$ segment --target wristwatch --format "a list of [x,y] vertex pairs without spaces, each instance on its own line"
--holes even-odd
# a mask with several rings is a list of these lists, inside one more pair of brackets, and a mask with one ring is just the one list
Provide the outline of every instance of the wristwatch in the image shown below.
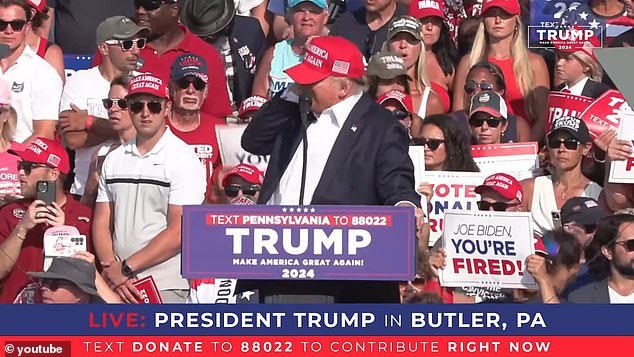
[[121,272],[124,276],[128,277],[132,277],[134,272],[133,268],[129,265],[127,264],[127,260],[123,260],[122,263]]

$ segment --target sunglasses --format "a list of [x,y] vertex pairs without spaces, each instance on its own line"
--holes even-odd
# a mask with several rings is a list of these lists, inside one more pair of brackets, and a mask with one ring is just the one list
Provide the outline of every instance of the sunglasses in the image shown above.
[[176,83],[180,89],[188,89],[191,83],[193,85],[195,89],[195,90],[200,91],[204,89],[206,85],[206,83],[201,79],[197,77],[190,76],[186,76],[186,77],[179,79]]
[[508,208],[518,206],[519,204],[520,203],[515,203],[495,202],[481,201],[477,201],[477,205],[479,210],[484,211],[489,211],[491,207],[492,207],[494,211],[506,211]]
[[226,187],[224,189],[225,194],[229,197],[232,198],[236,197],[239,193],[241,190],[244,195],[250,196],[253,196],[262,189],[259,185],[247,185],[243,186],[237,185],[230,185]]
[[31,173],[33,168],[43,167],[44,168],[52,168],[51,166],[44,164],[31,162],[29,161],[18,161],[17,163],[17,167],[18,171],[23,170],[27,176]]
[[548,141],[548,147],[551,149],[556,149],[560,148],[561,144],[563,143],[565,148],[569,150],[577,150],[579,143],[579,141],[573,138],[568,138],[564,139],[558,138],[549,138]]
[[147,39],[145,38],[138,38],[138,39],[131,40],[133,39],[127,40],[108,40],[103,43],[105,43],[109,45],[119,45],[123,51],[130,51],[135,45],[138,49],[142,49],[144,48],[146,43],[147,43]]
[[0,20],[0,31],[5,31],[9,25],[12,29],[14,31],[19,32],[23,29],[27,22],[24,20],[16,20],[8,21]]
[[418,140],[417,139],[417,143],[422,146],[426,146],[431,150],[429,151],[434,151],[438,149],[441,144],[445,143],[445,139],[433,139],[423,138]]
[[40,285],[43,287],[47,287],[50,291],[55,291],[59,288],[65,286],[74,286],[76,285],[71,282],[66,280],[60,279],[53,279],[48,278],[44,279],[40,279]]
[[393,117],[398,120],[402,120],[407,119],[411,117],[411,115],[409,112],[401,110],[395,110],[391,112]]
[[478,83],[473,80],[469,80],[465,85],[464,89],[467,94],[471,94],[475,92],[478,88],[483,91],[494,91],[494,88],[492,84],[484,81]]
[[628,240],[619,242],[615,242],[615,245],[620,245],[624,247],[624,248],[627,252],[631,252],[634,251],[634,239],[630,239]]
[[162,102],[157,100],[151,101],[136,101],[128,103],[129,110],[133,113],[136,114],[140,113],[144,108],[147,104],[147,107],[152,114],[157,114],[161,112],[162,108]]
[[166,4],[175,3],[178,1],[176,0],[135,0],[134,5],[135,9],[140,9],[138,8],[142,7],[147,11],[153,11],[159,8],[162,4]]
[[117,98],[107,98],[102,100],[104,107],[108,110],[110,110],[115,105],[120,109],[124,109],[124,110],[128,108],[127,102],[125,99]]
[[473,127],[482,127],[484,123],[485,121],[490,128],[496,128],[501,124],[506,121],[504,118],[488,117],[480,117],[474,116],[470,118],[469,119],[469,125]]

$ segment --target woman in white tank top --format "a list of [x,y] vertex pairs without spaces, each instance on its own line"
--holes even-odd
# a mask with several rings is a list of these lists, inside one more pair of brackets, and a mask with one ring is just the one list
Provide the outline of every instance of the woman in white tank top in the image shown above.
[[390,23],[388,29],[388,38],[386,44],[387,49],[402,56],[406,65],[410,83],[410,94],[412,98],[414,110],[422,120],[429,115],[443,113],[443,104],[441,98],[431,90],[431,86],[426,71],[426,66],[425,53],[422,40],[422,25],[419,20],[411,16],[406,15],[394,18]]
[[541,235],[546,231],[557,228],[556,224],[560,209],[567,200],[574,197],[590,197],[598,201],[605,207],[605,201],[600,198],[603,189],[583,175],[581,168],[583,157],[587,155],[592,145],[588,129],[584,121],[571,117],[563,117],[555,120],[547,137],[548,152],[550,160],[552,175],[542,176],[525,180],[522,184],[526,198],[523,203],[524,210],[530,210],[533,223],[533,229]]

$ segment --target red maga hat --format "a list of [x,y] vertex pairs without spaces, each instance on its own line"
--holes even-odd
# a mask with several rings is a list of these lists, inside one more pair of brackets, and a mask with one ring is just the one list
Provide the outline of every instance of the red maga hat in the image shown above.
[[306,55],[301,63],[290,68],[284,71],[298,84],[310,84],[318,82],[330,76],[354,78],[361,78],[365,72],[365,66],[363,61],[363,57],[356,45],[342,37],[334,36],[315,37],[306,48]]
[[7,151],[11,154],[19,156],[22,160],[35,163],[45,164],[58,169],[63,173],[67,175],[70,171],[70,161],[67,152],[61,143],[44,137],[38,137],[28,145],[25,150],[20,151],[12,150]]

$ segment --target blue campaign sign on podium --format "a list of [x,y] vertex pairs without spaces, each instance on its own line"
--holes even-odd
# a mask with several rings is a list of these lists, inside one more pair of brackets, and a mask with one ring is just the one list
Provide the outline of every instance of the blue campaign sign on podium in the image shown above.
[[182,274],[188,278],[205,278],[220,277],[259,279],[371,280],[409,281],[415,277],[416,247],[414,209],[409,207],[331,206],[306,206],[296,207],[255,205],[249,206],[186,206],[183,211]]

